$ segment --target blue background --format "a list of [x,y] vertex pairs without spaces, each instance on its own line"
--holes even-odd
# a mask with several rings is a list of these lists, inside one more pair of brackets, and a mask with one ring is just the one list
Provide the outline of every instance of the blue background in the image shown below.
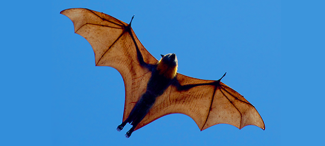
[[[77,1],[67,0],[56,0],[54,1],[7,1],[2,4],[1,13],[1,80],[0,113],[1,117],[0,144],[4,146],[17,145],[64,146],[76,145],[80,146],[97,145],[246,145],[254,146],[279,145],[320,145],[323,141],[324,130],[323,105],[325,37],[324,22],[324,1],[281,1],[277,0],[267,1],[250,0],[208,1],[139,1],[81,0]],[[72,23],[66,16],[58,14],[61,10],[78,7],[88,8],[108,14],[128,23],[133,15],[136,15],[132,25],[138,37],[150,53],[159,60],[161,54],[176,53],[179,61],[179,73],[202,79],[218,79],[226,72],[228,73],[222,81],[239,92],[258,109],[266,125],[265,131],[255,126],[248,126],[240,130],[233,126],[222,124],[200,131],[192,119],[184,115],[176,114],[163,117],[133,133],[129,140],[124,137],[125,132],[132,126],[128,125],[121,133],[116,131],[117,125],[121,123],[124,103],[124,87],[122,78],[117,71],[109,67],[95,67],[94,56],[90,44],[82,37],[74,33]]]

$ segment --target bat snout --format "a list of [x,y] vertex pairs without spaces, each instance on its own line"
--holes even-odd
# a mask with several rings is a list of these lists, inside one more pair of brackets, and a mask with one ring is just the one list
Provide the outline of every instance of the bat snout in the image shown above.
[[171,53],[164,55],[162,59],[163,62],[167,64],[169,65],[167,66],[177,66],[178,61],[177,60],[176,54],[172,53]]

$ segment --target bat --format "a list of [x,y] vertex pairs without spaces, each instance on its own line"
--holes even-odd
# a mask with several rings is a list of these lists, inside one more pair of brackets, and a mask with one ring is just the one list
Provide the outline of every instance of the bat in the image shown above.
[[128,139],[133,131],[137,130],[159,118],[168,114],[179,113],[187,115],[193,119],[201,131],[214,125],[223,123],[232,125],[240,129],[248,125],[256,125],[265,131],[265,125],[260,115],[252,104],[247,101],[244,97],[225,84],[221,80],[226,74],[226,73],[218,80],[205,80],[194,78],[177,73],[178,63],[176,55],[172,53],[162,55],[159,61],[150,54],[141,43],[131,27],[133,16],[129,24],[103,13],[83,8],[73,8],[61,11],[61,13],[71,19],[73,23],[75,32],[85,38],[91,45],[95,54],[95,62],[96,66],[109,66],[115,68],[121,75],[123,79],[125,88],[125,100],[123,118],[122,122],[117,128],[118,131],[122,130],[124,126],[128,123],[132,125],[131,129],[125,134]]

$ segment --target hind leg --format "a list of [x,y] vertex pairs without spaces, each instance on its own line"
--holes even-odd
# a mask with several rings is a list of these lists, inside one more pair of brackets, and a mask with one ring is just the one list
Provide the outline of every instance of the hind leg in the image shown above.
[[138,104],[136,104],[134,108],[132,110],[128,118],[117,127],[117,131],[121,131],[127,123],[133,123],[134,118],[137,116],[137,110]]
[[131,129],[127,132],[125,136],[128,138],[130,137],[132,133],[135,129],[137,126],[142,120],[146,115],[148,111],[148,109],[146,110],[144,110],[140,112],[138,112],[137,116],[134,120],[133,118],[132,125],[133,125]]
[[127,120],[123,121],[125,122],[121,122],[123,123],[121,124],[117,127],[117,131],[121,131],[123,129],[127,122]]
[[138,118],[137,120],[132,122],[132,126],[133,125],[131,129],[125,134],[126,138],[129,138],[133,132],[135,128],[143,118],[145,116],[141,116],[139,120]]
[[126,138],[129,138],[134,130],[136,126],[134,126],[125,134]]
[[[127,132],[125,136],[128,138],[130,137],[133,131],[134,131],[138,124],[139,124],[149,111],[152,105],[154,104],[155,100],[155,96],[150,94],[146,92],[140,99],[132,110],[129,117],[125,122],[133,123],[130,125],[133,125],[131,129]],[[123,122],[118,128],[123,128],[126,123]]]

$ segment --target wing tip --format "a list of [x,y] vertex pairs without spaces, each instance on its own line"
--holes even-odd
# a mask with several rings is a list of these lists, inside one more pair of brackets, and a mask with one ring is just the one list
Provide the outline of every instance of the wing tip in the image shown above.
[[234,126],[241,130],[242,129],[247,126],[255,126],[261,128],[264,132],[265,130],[265,125],[263,121],[263,125],[262,125],[248,124],[240,127]]
[[60,14],[66,15],[67,17],[67,15],[63,13],[65,13],[69,12],[67,11],[76,10],[84,10],[93,11],[87,8],[67,8],[69,9],[65,9],[60,12]]
[[69,18],[68,14],[70,10],[76,9],[74,8],[68,8],[70,9],[65,9],[60,12],[60,14],[67,16]]
[[61,11],[60,10],[60,14],[65,15],[64,13],[68,10],[70,9],[66,9]]
[[77,9],[79,8],[67,8],[69,9],[65,9],[60,12],[60,14],[65,15],[67,14],[63,14],[69,11],[70,10]]

